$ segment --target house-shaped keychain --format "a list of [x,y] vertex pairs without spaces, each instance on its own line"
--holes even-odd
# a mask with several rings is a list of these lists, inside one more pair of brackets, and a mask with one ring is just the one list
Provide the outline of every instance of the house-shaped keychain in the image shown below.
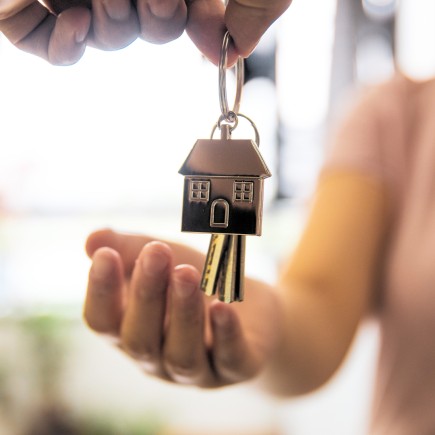
[[261,235],[263,192],[264,179],[272,176],[264,161],[255,142],[251,140],[227,139],[200,139],[195,144],[180,170],[179,173],[185,176],[182,218],[182,231],[250,235]]

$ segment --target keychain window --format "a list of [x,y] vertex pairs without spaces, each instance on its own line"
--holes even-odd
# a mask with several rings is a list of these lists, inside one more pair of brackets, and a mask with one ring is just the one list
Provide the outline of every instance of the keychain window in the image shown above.
[[233,201],[238,202],[252,202],[253,200],[253,183],[251,182],[240,182],[236,181],[235,183],[234,181],[233,192]]
[[190,201],[202,201],[206,202],[209,201],[210,187],[210,181],[198,180],[191,180],[190,182],[189,197]]

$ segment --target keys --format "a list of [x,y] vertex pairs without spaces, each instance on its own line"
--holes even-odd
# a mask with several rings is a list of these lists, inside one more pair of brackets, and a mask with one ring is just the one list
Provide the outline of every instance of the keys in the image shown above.
[[205,293],[206,295],[211,296],[215,295],[218,286],[218,282],[223,266],[224,253],[227,249],[229,236],[222,234],[212,234],[203,271],[201,282],[201,288]]
[[[207,295],[212,296],[217,294],[220,300],[228,303],[244,300],[245,235],[261,235],[263,196],[263,181],[271,175],[259,151],[259,135],[254,122],[239,112],[241,92],[244,81],[243,59],[239,58],[236,70],[237,82],[236,97],[233,110],[229,110],[226,94],[227,49],[230,37],[228,31],[224,37],[219,65],[219,95],[222,114],[212,131],[210,139],[198,139],[179,171],[185,177],[184,186],[182,221],[182,231],[187,231],[212,234],[201,281],[201,287]],[[231,134],[238,124],[240,118],[247,120],[255,130],[255,141],[249,140],[232,139]],[[213,139],[217,127],[221,134],[220,139]]]
[[244,297],[244,273],[245,251],[245,236],[239,235],[212,234],[201,281],[201,288],[208,296],[218,295],[219,300],[228,303],[236,301],[241,302]]
[[235,301],[239,302],[243,301],[244,293],[244,276],[245,254],[245,235],[231,235],[229,238],[228,247],[223,262],[222,282],[219,289],[220,291],[218,295],[220,300],[226,303],[230,303]]
[[201,287],[208,296],[218,294],[219,299],[228,303],[244,300],[245,235],[261,235],[263,191],[263,183],[270,173],[259,152],[257,143],[250,140],[232,139],[230,125],[220,125],[221,139],[200,139],[195,144],[180,170],[181,175],[185,175],[182,222],[182,231],[188,231],[212,234],[202,278]]

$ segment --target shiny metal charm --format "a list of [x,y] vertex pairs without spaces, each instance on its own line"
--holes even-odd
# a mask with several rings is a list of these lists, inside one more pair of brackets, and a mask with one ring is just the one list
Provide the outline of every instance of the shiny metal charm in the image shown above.
[[252,235],[261,235],[263,192],[264,179],[271,175],[255,143],[251,140],[211,139],[200,139],[196,143],[179,172],[185,176],[183,209],[182,216],[182,231]]
[[[264,181],[271,174],[259,151],[259,134],[253,121],[244,115],[238,113],[243,83],[243,60],[239,59],[236,70],[237,78],[237,91],[233,110],[229,110],[226,93],[226,83],[225,79],[229,38],[228,32],[224,37],[219,68],[219,93],[221,109],[221,116],[213,128],[211,139],[198,139],[179,171],[185,177],[184,182],[182,221],[182,231],[206,233],[212,234],[201,281],[201,288],[209,296],[217,295],[220,300],[228,303],[244,300],[244,291],[245,235],[261,235]],[[232,139],[231,136],[238,124],[240,118],[247,120],[255,130],[255,140],[245,139]],[[213,139],[214,133],[219,128],[221,135],[220,139]]]

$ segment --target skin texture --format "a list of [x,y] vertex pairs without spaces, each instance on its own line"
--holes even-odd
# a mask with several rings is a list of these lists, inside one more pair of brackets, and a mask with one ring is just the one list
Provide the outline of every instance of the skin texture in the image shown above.
[[76,63],[82,56],[87,45],[103,50],[116,50],[124,48],[140,37],[146,41],[157,44],[167,43],[177,38],[185,31],[205,56],[217,65],[222,38],[227,28],[230,32],[233,41],[228,58],[228,64],[234,63],[238,55],[248,57],[267,28],[288,8],[292,0],[230,0],[226,9],[220,0],[148,0],[137,0],[133,3],[129,0],[45,0],[40,2],[29,0],[0,0],[0,31],[18,48],[43,58],[55,65],[68,65]]

